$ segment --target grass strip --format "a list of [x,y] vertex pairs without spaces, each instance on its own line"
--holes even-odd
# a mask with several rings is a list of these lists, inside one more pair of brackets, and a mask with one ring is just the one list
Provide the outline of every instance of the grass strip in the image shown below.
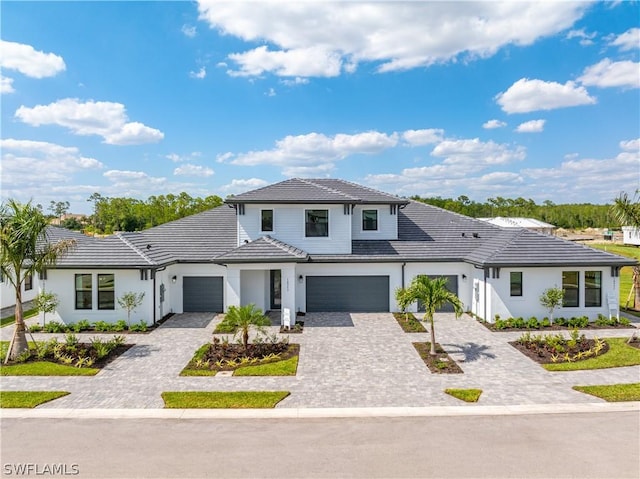
[[542,366],[549,371],[568,371],[611,368],[640,365],[640,349],[631,346],[626,343],[628,338],[609,338],[605,340],[609,345],[609,351],[604,354],[584,360],[574,362],[543,364]]
[[45,361],[30,361],[30,362],[4,366],[0,368],[0,376],[94,376],[101,370],[96,368],[82,368]]
[[[4,327],[14,323],[15,321],[15,315],[12,315],[7,317],[0,319],[0,327]],[[23,319],[27,319],[37,315],[38,314],[38,310],[36,308],[32,308],[23,312]]]
[[166,408],[193,409],[218,409],[261,408],[273,408],[282,400],[290,394],[288,391],[256,391],[212,392],[163,392],[162,395]]
[[482,389],[461,389],[449,388],[444,390],[444,392],[456,398],[466,402],[477,402],[479,398],[482,393]]
[[234,376],[295,376],[296,374],[298,363],[298,355],[285,360],[264,364],[245,366],[237,368],[234,372]]
[[609,402],[640,401],[640,383],[632,383],[630,384],[596,385],[594,386],[574,386],[573,389],[605,400]]
[[0,391],[0,408],[34,408],[42,404],[70,394],[69,392],[63,391]]

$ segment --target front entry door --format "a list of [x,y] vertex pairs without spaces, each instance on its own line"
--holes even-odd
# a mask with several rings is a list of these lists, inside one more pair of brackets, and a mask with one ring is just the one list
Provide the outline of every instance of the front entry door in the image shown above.
[[270,308],[273,310],[281,310],[281,270],[270,270]]

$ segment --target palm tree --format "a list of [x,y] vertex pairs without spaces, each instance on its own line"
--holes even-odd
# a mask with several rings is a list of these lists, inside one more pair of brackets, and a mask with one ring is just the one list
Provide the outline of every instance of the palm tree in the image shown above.
[[[615,219],[623,226],[628,226],[640,228],[640,190],[636,190],[635,194],[632,200],[627,193],[623,192],[614,201],[611,211]],[[633,266],[633,288],[635,291],[635,299],[634,303],[635,309],[640,309],[640,266]]]
[[236,334],[240,333],[242,337],[242,341],[245,351],[248,349],[249,333],[252,326],[262,332],[264,327],[270,325],[270,320],[263,315],[262,311],[253,304],[249,304],[241,307],[233,306],[229,307],[224,321],[235,327],[237,332]]
[[8,278],[15,291],[16,298],[15,313],[15,331],[7,353],[6,361],[16,358],[19,354],[28,349],[22,304],[22,285],[27,276],[40,272],[51,266],[55,265],[57,259],[64,255],[75,245],[75,241],[70,239],[61,240],[55,243],[49,243],[47,233],[48,221],[37,207],[32,206],[31,202],[23,204],[11,199],[0,205],[0,252],[1,260],[0,267],[4,276]]
[[430,354],[436,356],[435,339],[434,315],[438,309],[442,308],[446,303],[450,303],[453,307],[457,319],[463,312],[463,305],[459,298],[453,293],[446,289],[447,279],[442,277],[431,279],[423,275],[419,275],[414,278],[406,291],[406,295],[412,300],[409,302],[420,301],[425,308],[424,321],[429,320],[430,324]]

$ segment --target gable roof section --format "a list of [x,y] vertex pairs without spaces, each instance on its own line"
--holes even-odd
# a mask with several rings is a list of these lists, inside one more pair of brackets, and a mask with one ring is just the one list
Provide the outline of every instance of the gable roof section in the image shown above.
[[243,204],[252,203],[311,204],[315,203],[324,204],[408,204],[407,200],[342,180],[332,179],[307,179],[293,178],[278,183],[237,195],[226,200],[229,204]]
[[267,235],[256,240],[245,244],[215,258],[215,262],[223,264],[230,263],[253,262],[296,262],[307,261],[309,256],[305,251],[275,239]]

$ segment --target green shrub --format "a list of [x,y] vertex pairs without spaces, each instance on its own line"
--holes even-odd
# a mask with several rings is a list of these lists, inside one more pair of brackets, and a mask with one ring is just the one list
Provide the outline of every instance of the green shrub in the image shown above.
[[111,331],[120,332],[127,330],[127,322],[124,320],[118,320],[116,323],[111,325]]
[[517,328],[524,328],[525,326],[525,320],[521,317],[517,317],[519,318],[511,318],[512,326],[512,327]]
[[43,330],[42,326],[38,324],[35,324],[29,327],[30,332],[34,332],[33,333],[42,331]]
[[621,317],[618,322],[618,324],[625,326],[629,326],[631,325],[631,321],[627,318],[623,317]]
[[106,332],[111,331],[111,327],[113,326],[109,323],[105,321],[96,321],[94,324],[94,329],[99,332]]
[[500,330],[505,329],[507,326],[507,321],[500,319],[496,319],[494,326],[495,329]]
[[550,319],[548,317],[544,317],[546,318],[543,318],[542,323],[541,322],[542,327],[550,327],[551,325]]
[[532,317],[528,319],[526,323],[527,328],[534,329],[538,329],[540,326],[540,324],[537,318],[536,317]]
[[48,333],[63,333],[68,331],[68,330],[67,326],[62,323],[54,321],[50,321],[44,326],[43,330]]
[[572,328],[583,328],[588,327],[589,323],[589,320],[587,316],[582,316],[580,317],[574,317],[570,318],[568,322],[568,326]]
[[78,322],[78,323],[71,325],[69,325],[72,330],[76,333],[77,333],[91,329],[91,324],[88,320],[84,319],[79,321]]
[[559,317],[554,320],[554,324],[558,325],[559,326],[566,326],[568,325],[568,321],[567,319],[563,317]]
[[135,332],[146,332],[148,328],[146,323],[144,320],[140,320],[140,322],[136,324],[131,325],[129,329],[130,331]]

